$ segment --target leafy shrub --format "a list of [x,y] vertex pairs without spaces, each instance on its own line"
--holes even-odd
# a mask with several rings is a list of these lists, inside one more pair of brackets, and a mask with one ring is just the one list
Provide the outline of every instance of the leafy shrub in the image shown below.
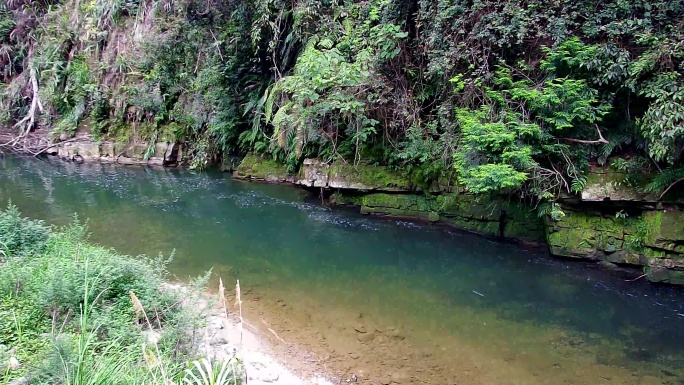
[[[200,291],[182,292],[164,289],[169,259],[123,256],[109,249],[87,243],[87,227],[76,220],[69,226],[51,231],[41,223],[22,218],[14,205],[0,213],[4,239],[12,239],[13,251],[20,245],[31,252],[16,253],[5,261],[0,273],[0,345],[11,346],[24,367],[19,371],[0,367],[0,382],[22,375],[27,375],[33,384],[91,385],[102,384],[140,384],[163,385],[183,383],[183,377],[195,383],[187,368],[187,360],[196,356],[193,333],[201,323],[201,314],[194,312],[193,300],[201,297]],[[221,385],[238,384],[241,375],[232,364],[229,369],[223,370]],[[144,330],[158,334],[158,338],[151,342],[143,337]],[[198,287],[209,279],[207,275],[198,281]],[[0,351],[0,358],[7,358],[8,352]],[[10,238],[8,229],[14,229]],[[145,343],[154,349],[145,348]]]
[[13,257],[31,255],[38,255],[44,250],[51,230],[40,221],[25,219],[21,217],[17,207],[10,204],[6,210],[0,210],[0,257]]

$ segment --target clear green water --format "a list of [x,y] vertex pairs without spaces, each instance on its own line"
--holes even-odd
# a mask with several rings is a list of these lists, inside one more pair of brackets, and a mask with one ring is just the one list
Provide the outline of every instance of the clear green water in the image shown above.
[[[307,333],[316,336],[332,351],[349,347],[363,355],[348,366],[366,366],[367,371],[402,368],[414,371],[431,357],[430,380],[424,383],[599,384],[684,384],[684,289],[638,282],[625,282],[626,276],[582,264],[554,259],[535,252],[444,229],[390,220],[378,220],[347,211],[329,210],[292,187],[238,182],[221,173],[66,163],[0,156],[0,205],[12,201],[26,215],[55,224],[67,224],[74,213],[88,219],[93,241],[129,254],[167,255],[176,250],[171,270],[182,280],[212,268],[227,281],[240,278],[244,291],[260,304],[272,325],[284,324],[301,331],[283,330],[284,335],[305,340]],[[365,323],[379,330],[401,329],[402,338],[377,339],[374,348],[356,341],[349,325],[357,323],[361,312]],[[290,311],[274,309],[285,299]],[[288,320],[272,319],[280,313]]]

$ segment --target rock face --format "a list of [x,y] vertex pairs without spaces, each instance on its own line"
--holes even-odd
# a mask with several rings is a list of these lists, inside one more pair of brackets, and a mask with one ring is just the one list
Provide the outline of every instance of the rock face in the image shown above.
[[272,160],[249,153],[242,161],[233,174],[238,179],[263,181],[277,183],[289,183],[308,188],[341,189],[362,191],[403,192],[410,192],[415,190],[411,185],[409,178],[399,173],[393,172],[384,167],[363,165],[355,166],[340,164],[327,164],[317,159],[305,159],[298,175],[289,175],[286,167]]
[[262,181],[274,183],[294,183],[294,177],[288,174],[287,168],[271,159],[264,158],[260,156],[252,154],[248,154],[240,163],[236,170],[232,173],[236,179],[247,180]]
[[637,176],[637,185],[629,185],[625,184],[626,174],[616,171],[610,167],[595,168],[591,171],[586,185],[579,201],[561,201],[566,216],[556,221],[546,218],[547,240],[551,254],[568,257],[588,259],[635,266],[643,266],[648,278],[652,281],[679,284],[684,284],[684,211],[681,203],[671,197],[665,197],[665,203],[658,201],[658,197],[644,189],[646,176]]
[[342,192],[333,195],[332,200],[338,204],[361,206],[361,212],[365,214],[382,215],[426,220],[432,222],[442,222],[463,230],[485,235],[510,239],[531,243],[544,243],[544,223],[536,214],[534,210],[522,204],[501,199],[494,199],[478,198],[469,194],[455,194],[430,196],[411,194],[397,194],[375,193],[359,196],[349,195]]
[[626,202],[655,202],[657,197],[652,193],[645,192],[641,189],[630,186],[624,182],[628,175],[622,172],[617,171],[609,167],[595,167],[587,174],[587,183],[581,194],[581,200],[585,202],[603,202],[607,201]]
[[412,184],[409,177],[400,173],[391,171],[385,167],[363,165],[333,164],[329,165],[317,159],[305,159],[302,165],[301,170],[294,183],[301,186],[306,187],[367,191],[398,192],[411,192],[417,190]]
[[[298,175],[288,175],[286,169],[274,161],[253,155],[247,155],[234,174],[236,178],[262,181],[291,183],[302,187],[331,190],[336,192],[331,199],[334,204],[360,206],[361,213],[375,215],[384,215],[437,222],[442,222],[467,231],[493,236],[534,243],[544,243],[544,224],[534,210],[518,203],[505,200],[479,199],[471,195],[450,193],[453,189],[447,182],[421,188],[414,183],[408,175],[392,171],[385,167],[364,165],[328,164],[316,159],[305,159]],[[423,189],[429,189],[431,194],[422,194]]]
[[80,142],[68,142],[58,143],[46,152],[51,155],[56,155],[63,159],[79,162],[93,162],[114,163],[130,165],[168,166],[180,163],[182,159],[182,151],[179,144],[173,143],[156,143],[152,149],[146,144],[123,144],[110,142],[98,143],[90,141],[84,141]]
[[653,281],[680,284],[684,284],[684,212],[672,208],[643,212],[624,217],[613,214],[603,214],[599,212],[582,212],[566,210],[566,216],[557,221],[547,219],[547,243],[552,254],[574,258],[583,258],[644,267],[649,279]]

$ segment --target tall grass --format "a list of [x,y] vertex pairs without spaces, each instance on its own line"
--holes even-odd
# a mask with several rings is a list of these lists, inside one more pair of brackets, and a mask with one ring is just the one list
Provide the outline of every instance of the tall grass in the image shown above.
[[[168,259],[133,258],[87,242],[87,227],[77,222],[65,228],[53,229],[41,223],[20,218],[16,208],[0,212],[0,223],[19,223],[18,227],[0,226],[0,241],[8,239],[20,247],[2,248],[5,256],[0,272],[0,344],[13,347],[13,354],[23,363],[21,369],[11,369],[0,364],[0,385],[20,377],[27,377],[32,385],[238,385],[242,379],[239,360],[214,363],[199,356],[193,331],[202,323],[201,315],[193,311],[192,298],[201,298],[199,292],[192,295],[165,289]],[[6,362],[1,351],[0,362]]]

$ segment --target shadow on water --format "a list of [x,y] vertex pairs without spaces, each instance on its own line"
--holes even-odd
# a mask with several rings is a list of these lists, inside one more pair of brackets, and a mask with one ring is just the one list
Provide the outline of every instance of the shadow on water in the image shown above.
[[285,186],[239,183],[220,173],[146,168],[125,168],[112,165],[49,162],[13,157],[0,158],[0,204],[12,201],[26,215],[59,225],[67,224],[75,213],[88,220],[93,240],[126,253],[169,254],[175,250],[172,272],[182,278],[197,275],[210,268],[268,292],[301,292],[324,309],[333,308],[374,317],[377,323],[400,324],[422,336],[427,345],[454,338],[496,348],[555,355],[572,364],[579,354],[593,356],[596,364],[642,372],[668,381],[684,375],[684,291],[680,288],[652,285],[642,281],[626,282],[621,276],[580,263],[550,258],[544,254],[445,229],[407,222],[375,219],[344,210],[331,210],[307,199],[302,191]]

